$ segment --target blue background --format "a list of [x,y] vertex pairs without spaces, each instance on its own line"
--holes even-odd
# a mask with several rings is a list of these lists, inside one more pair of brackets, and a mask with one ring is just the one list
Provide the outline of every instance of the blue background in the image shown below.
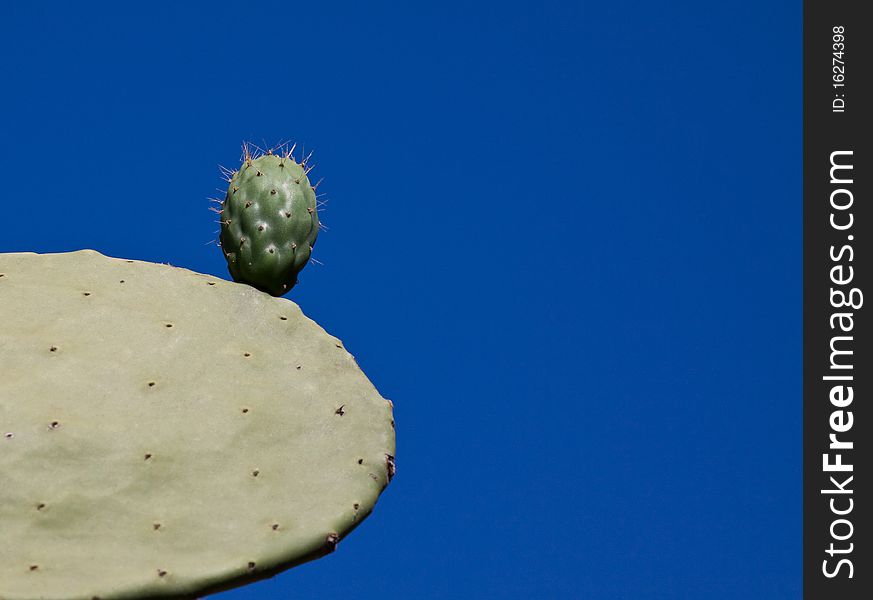
[[229,600],[280,598],[800,598],[801,577],[801,188],[801,4],[782,0],[747,3],[658,2],[262,3],[4,3],[0,29],[0,159],[3,169],[0,251],[64,251],[90,247],[109,255],[165,262],[227,277],[206,196],[221,195],[218,165],[236,166],[242,139],[264,146],[290,139],[310,150],[329,200],[315,258],[289,297],[350,348],[383,395],[394,400],[398,433],[398,474],[370,518],[329,557],[220,597]]

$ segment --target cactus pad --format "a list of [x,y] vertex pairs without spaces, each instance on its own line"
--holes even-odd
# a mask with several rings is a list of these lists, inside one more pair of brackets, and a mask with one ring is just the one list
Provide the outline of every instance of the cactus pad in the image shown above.
[[246,156],[240,169],[231,175],[227,192],[219,212],[221,226],[220,243],[231,275],[235,281],[245,283],[276,296],[284,295],[296,284],[298,274],[308,262],[319,231],[316,194],[307,177],[308,167],[294,161],[290,153],[281,156],[272,154],[251,158],[246,149]]
[[260,579],[327,553],[369,514],[393,473],[394,435],[391,403],[381,397],[339,341],[306,317],[294,303],[224,280],[165,265],[109,258],[91,250],[62,254],[0,253],[0,600],[193,598]]

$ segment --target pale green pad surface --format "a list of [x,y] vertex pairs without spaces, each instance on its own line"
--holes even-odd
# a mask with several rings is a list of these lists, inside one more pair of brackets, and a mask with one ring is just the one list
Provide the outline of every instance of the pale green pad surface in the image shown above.
[[109,258],[91,250],[64,254],[0,254],[0,596],[1,600],[193,597],[255,580],[326,553],[368,514],[393,473],[394,434],[391,403],[382,398],[338,340],[326,333],[291,301],[270,296],[251,287],[165,265]]

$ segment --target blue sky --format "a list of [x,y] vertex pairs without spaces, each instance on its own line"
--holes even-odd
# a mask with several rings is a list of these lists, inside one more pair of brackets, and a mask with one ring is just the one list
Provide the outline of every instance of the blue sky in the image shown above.
[[242,140],[267,145],[290,139],[312,151],[328,200],[315,258],[289,297],[351,349],[378,389],[396,405],[398,473],[372,517],[327,558],[217,598],[236,600],[295,597],[402,598],[788,599],[801,597],[801,4],[767,0],[755,3],[645,2],[309,3],[13,3],[2,10],[0,156],[5,167],[0,251],[65,251],[91,247],[108,255],[164,262],[228,278],[206,198],[222,186],[217,165],[235,166]]

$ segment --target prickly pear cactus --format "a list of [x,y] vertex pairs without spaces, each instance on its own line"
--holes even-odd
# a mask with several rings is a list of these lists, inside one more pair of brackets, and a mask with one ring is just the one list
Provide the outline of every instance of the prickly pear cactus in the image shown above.
[[169,266],[108,258],[91,250],[64,254],[0,254],[0,599],[13,600],[192,598],[266,577],[330,551],[368,515],[393,474],[394,434],[391,404],[381,397],[340,342],[303,315],[295,304],[228,281]]
[[219,210],[221,227],[220,242],[231,275],[235,281],[245,283],[275,296],[285,295],[296,283],[298,274],[308,263],[319,229],[316,194],[308,179],[309,167],[295,162],[290,151],[281,155],[269,153],[253,159],[247,146],[245,152],[243,163],[238,171],[231,173],[228,190]]

